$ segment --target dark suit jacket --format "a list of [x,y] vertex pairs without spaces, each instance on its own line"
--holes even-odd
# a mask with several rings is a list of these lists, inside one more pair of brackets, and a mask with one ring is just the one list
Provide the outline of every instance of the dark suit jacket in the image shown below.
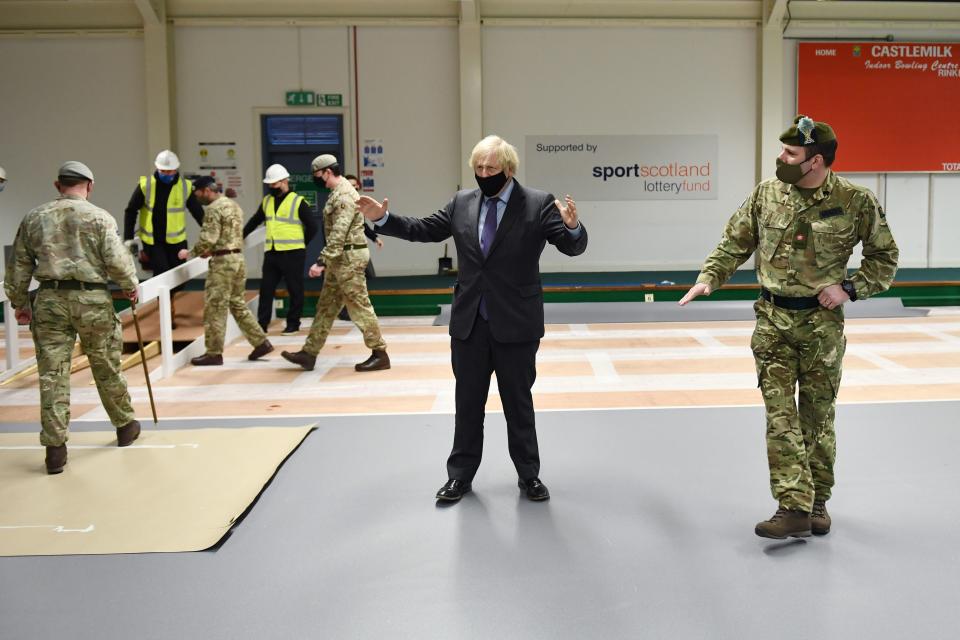
[[458,278],[454,291],[449,334],[456,339],[466,339],[472,330],[482,294],[485,298],[491,333],[498,342],[522,342],[536,340],[544,335],[543,295],[539,269],[539,259],[546,242],[553,244],[564,254],[574,256],[583,253],[587,245],[587,231],[581,223],[581,235],[575,240],[566,228],[554,203],[554,195],[515,184],[488,256],[484,258],[480,245],[478,226],[482,196],[479,189],[459,191],[444,208],[426,218],[403,217],[391,213],[383,226],[376,228],[381,234],[418,242],[439,242],[453,236],[458,256]]

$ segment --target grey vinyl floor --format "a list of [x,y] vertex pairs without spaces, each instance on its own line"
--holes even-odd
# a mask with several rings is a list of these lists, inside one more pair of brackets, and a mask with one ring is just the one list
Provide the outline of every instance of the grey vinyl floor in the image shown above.
[[[521,498],[507,454],[502,414],[488,416],[485,458],[472,493],[457,506],[437,508],[432,496],[445,479],[444,462],[453,432],[451,415],[318,418],[318,427],[282,467],[252,509],[217,550],[197,553],[54,557],[0,558],[0,638],[477,638],[803,638],[956,638],[960,597],[959,431],[955,423],[960,402],[840,406],[838,410],[839,449],[838,484],[830,506],[835,528],[828,536],[784,543],[756,538],[752,527],[776,508],[768,492],[761,408],[544,412],[538,416],[544,479],[554,498],[535,505]],[[166,422],[165,428],[200,427],[206,422]]]

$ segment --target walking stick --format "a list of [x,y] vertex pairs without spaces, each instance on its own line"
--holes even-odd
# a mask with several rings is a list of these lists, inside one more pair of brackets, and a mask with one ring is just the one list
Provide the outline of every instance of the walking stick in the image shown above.
[[139,347],[148,393],[154,423],[157,424],[157,414],[151,384],[149,373],[146,362],[146,356],[142,339],[141,332],[136,311],[136,302],[131,299],[131,309]]

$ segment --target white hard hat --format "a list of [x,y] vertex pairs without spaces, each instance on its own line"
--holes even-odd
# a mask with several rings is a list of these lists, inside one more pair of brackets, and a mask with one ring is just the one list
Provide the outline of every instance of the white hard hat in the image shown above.
[[5,170],[1,167],[0,168],[0,180],[6,180],[7,178]]
[[180,162],[178,157],[172,150],[163,150],[156,156],[155,163],[156,168],[160,170],[177,170],[180,166]]
[[263,182],[265,184],[273,184],[289,178],[290,174],[284,166],[279,164],[273,164],[267,168]]

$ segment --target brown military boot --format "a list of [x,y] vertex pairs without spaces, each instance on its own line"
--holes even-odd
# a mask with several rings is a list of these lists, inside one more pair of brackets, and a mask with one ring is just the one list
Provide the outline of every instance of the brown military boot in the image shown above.
[[62,472],[67,460],[67,448],[65,443],[55,447],[51,446],[46,447],[45,465],[48,474],[58,474]]
[[825,535],[830,532],[831,524],[831,519],[826,507],[825,500],[819,500],[815,499],[811,515],[811,530],[814,535]]
[[264,340],[264,342],[254,348],[252,352],[248,356],[248,360],[254,361],[275,350],[269,340]]
[[294,352],[282,351],[281,356],[288,361],[292,363],[297,364],[305,370],[311,371],[315,368],[316,356],[301,350],[300,351]]
[[795,510],[788,510],[781,507],[776,512],[771,519],[758,523],[755,528],[756,535],[767,538],[782,539],[789,537],[809,537],[811,533],[811,519],[809,513]]
[[355,365],[355,371],[362,372],[382,370],[391,368],[390,360],[385,350],[373,350],[371,356],[363,362]]
[[204,355],[192,358],[190,362],[195,366],[218,366],[223,364],[223,358],[222,354],[209,354],[205,353]]
[[117,428],[117,439],[118,447],[125,447],[130,445],[139,437],[141,430],[141,424],[136,420],[134,420],[129,423],[121,427]]

